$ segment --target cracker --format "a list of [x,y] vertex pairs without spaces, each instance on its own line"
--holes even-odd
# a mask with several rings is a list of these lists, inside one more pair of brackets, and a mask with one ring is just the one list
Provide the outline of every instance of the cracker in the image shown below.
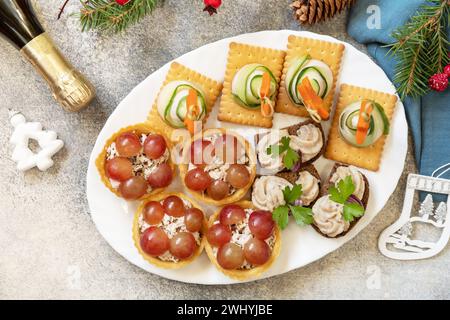
[[343,44],[295,36],[292,35],[288,37],[288,47],[281,80],[277,103],[274,111],[302,117],[309,117],[309,114],[304,106],[296,106],[290,99],[286,90],[285,85],[286,74],[293,59],[306,55],[310,55],[312,59],[320,60],[329,66],[333,74],[334,81],[330,92],[324,101],[324,105],[327,110],[330,111],[332,106],[336,87],[336,82],[338,78],[341,66],[341,62],[345,47]]
[[264,65],[271,70],[279,84],[283,62],[285,55],[284,51],[248,45],[232,42],[229,47],[228,58],[222,95],[218,116],[219,120],[245,125],[257,126],[271,128],[272,126],[272,118],[263,117],[260,110],[251,110],[244,107],[237,103],[231,91],[232,81],[236,73],[244,66],[251,63],[259,63]]
[[[203,121],[205,123],[222,89],[222,84],[199,73],[193,70],[188,68],[177,62],[173,62],[170,67],[170,68],[162,85],[160,91],[167,83],[179,80],[190,81],[200,86],[205,94],[205,96],[207,107],[207,114]],[[151,124],[154,127],[165,133],[167,137],[171,138],[173,131],[177,128],[173,128],[162,119],[158,112],[156,103],[157,97],[148,116],[148,120]]]
[[328,143],[325,155],[326,158],[340,162],[357,166],[373,171],[378,171],[380,166],[381,158],[385,144],[386,136],[381,136],[373,145],[363,148],[354,147],[346,142],[341,136],[339,130],[339,117],[344,108],[353,102],[364,99],[370,99],[376,101],[383,107],[387,117],[391,121],[397,100],[397,96],[390,94],[351,85],[341,84],[339,99],[328,138]]

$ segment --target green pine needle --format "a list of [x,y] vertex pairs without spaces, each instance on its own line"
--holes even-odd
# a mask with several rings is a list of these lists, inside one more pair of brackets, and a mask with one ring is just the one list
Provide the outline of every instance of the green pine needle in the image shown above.
[[87,31],[93,29],[97,29],[103,31],[110,31],[117,33],[138,22],[143,18],[154,10],[158,4],[163,2],[163,0],[132,0],[125,5],[121,6],[114,0],[79,0],[82,4],[82,8],[79,14],[78,14],[82,28],[82,31]]
[[450,22],[450,4],[449,0],[429,0],[426,4],[422,5],[416,14],[411,19],[408,23],[394,31],[392,37],[397,41],[389,47],[391,47],[389,53],[395,57],[397,62],[394,79],[398,92],[402,99],[408,96],[415,98],[425,95],[429,91],[428,84],[428,80],[433,74],[442,72],[444,67],[450,62],[448,55],[449,45],[446,32]]

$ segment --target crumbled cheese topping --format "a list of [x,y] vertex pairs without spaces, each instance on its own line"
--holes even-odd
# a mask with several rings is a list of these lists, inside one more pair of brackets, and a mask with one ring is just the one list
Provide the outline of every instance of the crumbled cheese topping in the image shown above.
[[[193,235],[196,242],[199,247],[201,242],[202,236],[199,232],[191,232],[187,230],[184,220],[184,216],[180,217],[175,217],[165,214],[161,222],[154,226],[159,228],[165,232],[170,240],[176,234],[180,232],[189,232]],[[152,226],[145,221],[142,213],[139,217],[138,222],[139,231],[141,234],[147,229]],[[179,262],[180,260],[174,256],[167,250],[165,253],[157,257],[158,258],[163,261]],[[182,199],[184,204],[187,209],[192,207],[191,203],[183,199]],[[162,204],[163,201],[159,202]]]
[[[245,245],[249,240],[253,238],[252,234],[249,227],[249,220],[250,214],[255,210],[249,209],[245,209],[246,216],[244,220],[237,224],[231,226],[232,236],[230,242],[235,244],[239,246],[243,249]],[[269,237],[265,241],[272,251],[275,244],[275,234],[274,233]],[[256,267],[245,260],[239,269],[245,269],[247,270]],[[218,248],[213,246],[213,252],[217,257]],[[217,219],[214,224],[221,223]]]
[[[142,148],[140,153],[136,156],[129,158],[132,163],[133,176],[143,176],[146,180],[150,175],[160,164],[165,163],[169,159],[170,153],[169,149],[166,148],[165,152],[160,158],[152,160],[146,156]],[[117,150],[115,142],[112,142],[110,146],[107,149],[106,159],[110,160],[116,157],[120,156]],[[140,140],[142,145],[149,134],[141,134]],[[118,186],[118,182],[110,178],[110,181],[114,187]],[[149,185],[148,192],[152,192],[152,188]]]
[[110,160],[114,158],[119,156],[118,151],[117,151],[115,142],[113,142],[107,149],[107,154],[106,159],[109,160]]

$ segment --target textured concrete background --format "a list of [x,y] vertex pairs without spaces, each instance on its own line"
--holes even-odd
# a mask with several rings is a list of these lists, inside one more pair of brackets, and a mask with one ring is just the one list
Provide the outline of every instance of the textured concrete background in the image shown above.
[[[406,174],[415,170],[411,150],[408,154],[405,171],[396,190],[384,209],[371,224],[352,241],[323,259],[306,267],[273,278],[242,285],[214,286],[189,285],[163,279],[145,272],[130,264],[109,247],[91,222],[85,194],[85,176],[90,152],[98,133],[109,115],[130,90],[151,73],[172,59],[200,46],[222,38],[249,32],[272,29],[300,29],[292,17],[286,1],[272,0],[225,0],[219,15],[211,17],[201,12],[202,2],[170,0],[152,16],[122,35],[110,36],[93,33],[81,33],[77,19],[69,14],[78,11],[78,1],[71,0],[66,13],[60,21],[56,20],[59,6],[63,0],[38,1],[38,13],[47,30],[72,62],[93,81],[98,91],[98,97],[94,104],[82,112],[71,114],[65,112],[54,103],[44,83],[22,59],[14,49],[4,41],[0,41],[0,107],[0,170],[1,190],[0,213],[0,298],[137,298],[141,299],[256,298],[274,299],[283,298],[307,299],[312,298],[352,299],[363,298],[422,298],[431,299],[450,298],[450,274],[446,271],[450,262],[450,249],[446,249],[438,256],[426,261],[403,262],[386,259],[377,250],[377,239],[381,231],[400,216]],[[7,108],[20,109],[30,120],[41,121],[46,127],[56,130],[67,145],[55,158],[57,164],[45,173],[33,170],[23,174],[17,172],[10,158],[11,150],[8,141],[12,130],[8,123]],[[356,45],[345,32],[345,15],[341,15],[325,24],[306,29],[329,35]]]

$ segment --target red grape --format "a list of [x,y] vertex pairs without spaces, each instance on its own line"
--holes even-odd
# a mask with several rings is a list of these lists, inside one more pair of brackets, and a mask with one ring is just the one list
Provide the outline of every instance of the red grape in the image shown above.
[[167,147],[166,142],[163,136],[156,134],[149,134],[144,142],[144,152],[147,157],[151,159],[157,159],[161,157],[164,153],[165,152]]
[[224,225],[231,225],[236,224],[244,220],[246,215],[244,209],[238,205],[233,204],[225,206],[221,209],[219,217],[220,223]]
[[198,139],[191,144],[190,149],[190,162],[200,168],[204,168],[206,164],[211,163],[214,155],[214,148],[210,141]]
[[187,230],[191,232],[199,232],[202,228],[204,220],[204,215],[202,211],[200,209],[196,208],[190,208],[186,210],[184,220]]
[[207,192],[208,196],[215,200],[219,200],[223,199],[228,196],[230,189],[230,187],[228,183],[224,181],[220,180],[214,180],[207,189]]
[[232,243],[228,243],[219,248],[217,255],[217,260],[220,266],[225,269],[236,269],[242,266],[244,259],[244,254],[242,248],[236,244]]
[[158,202],[156,201],[151,201],[145,204],[143,211],[143,215],[144,219],[148,224],[153,225],[159,224],[162,220],[165,214],[163,206]]
[[170,245],[170,241],[168,237],[165,232],[157,227],[152,226],[145,230],[141,236],[140,243],[142,250],[146,253],[152,256],[158,256],[163,254],[169,249]]
[[231,164],[227,171],[226,179],[233,187],[238,189],[240,188],[244,188],[250,181],[250,174],[248,170],[245,165],[241,164]]
[[196,168],[189,171],[188,172],[185,177],[185,182],[187,187],[192,190],[197,191],[203,191],[207,189],[210,185],[212,182],[212,180],[208,173],[203,170],[204,169],[198,168]]
[[171,216],[176,217],[182,217],[185,213],[185,208],[183,200],[177,196],[172,195],[172,196],[167,197],[163,202],[163,206],[166,213]]
[[244,249],[244,254],[245,258],[250,264],[255,265],[261,265],[265,263],[269,260],[271,253],[270,247],[268,245],[265,241],[256,238],[252,238],[245,244]]
[[179,232],[173,236],[170,240],[170,246],[169,250],[172,255],[179,259],[186,259],[192,256],[197,246],[194,236],[188,232]]
[[275,223],[272,218],[272,214],[268,211],[264,211],[260,210],[261,211],[256,211],[252,212],[249,218],[249,226],[250,230],[255,237],[262,240],[266,239],[271,236],[272,233],[275,226]]
[[146,180],[141,176],[135,176],[133,177],[120,183],[119,187],[119,191],[124,198],[130,200],[134,200],[138,199],[144,195],[146,194],[148,188],[148,184]]
[[214,144],[215,154],[221,158],[225,163],[236,163],[239,158],[245,153],[245,151],[242,145],[235,136],[223,134],[223,135],[216,139]]
[[172,169],[169,164],[165,163],[164,163],[162,164],[161,164],[156,168],[154,170],[147,178],[148,182],[152,188],[160,188],[167,187],[172,181],[173,177],[173,173]]
[[132,177],[133,176],[132,167],[132,163],[129,159],[122,157],[117,157],[106,161],[106,163],[105,167],[107,176],[114,180],[120,181],[124,181]]
[[116,148],[120,156],[127,157],[137,156],[140,152],[142,147],[139,137],[134,133],[130,132],[126,132],[119,135],[115,140]]
[[229,227],[218,223],[219,224],[215,224],[208,229],[206,236],[208,241],[212,246],[219,247],[224,244],[229,242],[231,239],[232,235],[231,231]]

